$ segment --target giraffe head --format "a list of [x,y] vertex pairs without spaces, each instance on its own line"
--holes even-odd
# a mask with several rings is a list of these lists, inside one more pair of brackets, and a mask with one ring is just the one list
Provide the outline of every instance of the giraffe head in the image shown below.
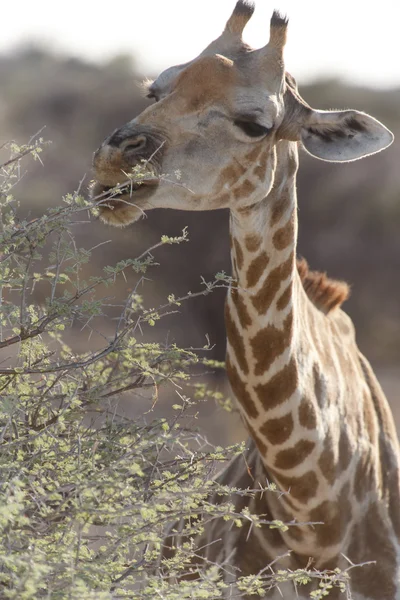
[[[126,225],[138,219],[144,211],[153,208],[173,208],[187,210],[205,210],[228,207],[238,209],[253,205],[266,196],[273,185],[276,166],[276,145],[282,140],[300,142],[307,151],[318,158],[330,161],[351,161],[382,150],[392,142],[393,136],[387,128],[367,114],[352,110],[334,112],[314,110],[299,96],[294,79],[285,71],[283,53],[287,30],[287,20],[274,11],[270,26],[270,40],[264,48],[254,50],[242,41],[242,33],[255,8],[245,0],[239,0],[220,37],[215,40],[196,58],[188,63],[168,68],[148,87],[148,96],[156,101],[137,117],[107,137],[94,156],[94,182],[91,196],[103,195],[99,213],[103,221],[118,226]],[[141,184],[131,184],[129,176],[135,168],[143,169]],[[123,184],[117,196],[107,197],[108,190],[118,184]]]

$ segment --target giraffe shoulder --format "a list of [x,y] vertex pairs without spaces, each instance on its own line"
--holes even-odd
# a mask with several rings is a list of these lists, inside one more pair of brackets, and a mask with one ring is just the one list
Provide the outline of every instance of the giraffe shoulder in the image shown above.
[[349,285],[345,282],[328,278],[325,273],[310,270],[306,259],[297,259],[297,269],[305,291],[307,295],[316,307],[326,314],[341,306],[345,300],[349,297],[350,293]]

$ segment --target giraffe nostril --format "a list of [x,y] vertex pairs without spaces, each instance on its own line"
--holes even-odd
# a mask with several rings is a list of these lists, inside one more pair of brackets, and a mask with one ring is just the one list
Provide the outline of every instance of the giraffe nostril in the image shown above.
[[142,150],[146,145],[146,137],[142,135],[140,135],[135,138],[131,139],[130,138],[122,148],[123,153],[124,152],[137,152]]

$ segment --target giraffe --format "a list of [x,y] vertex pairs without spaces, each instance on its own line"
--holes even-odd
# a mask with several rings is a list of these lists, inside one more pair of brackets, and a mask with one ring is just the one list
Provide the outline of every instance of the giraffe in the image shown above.
[[[225,312],[228,378],[250,438],[245,458],[237,456],[220,476],[220,481],[245,489],[270,481],[289,494],[257,494],[252,498],[235,500],[239,511],[247,504],[252,513],[288,522],[304,523],[284,531],[267,527],[231,529],[225,522],[214,521],[206,528],[199,546],[205,547],[204,559],[232,564],[233,573],[247,575],[260,572],[278,556],[286,555],[279,564],[290,568],[305,567],[309,560],[318,570],[367,563],[350,571],[350,584],[353,600],[400,600],[400,494],[398,438],[388,403],[370,366],[356,345],[354,325],[341,307],[349,292],[346,285],[309,270],[306,262],[296,260],[297,226],[296,177],[299,145],[310,154],[325,161],[348,162],[380,151],[390,145],[394,135],[372,116],[354,110],[326,111],[312,109],[299,94],[295,79],[285,71],[283,57],[288,21],[275,10],[271,18],[269,42],[262,49],[251,49],[241,37],[255,7],[247,0],[238,0],[222,34],[191,62],[168,68],[147,85],[148,96],[156,101],[138,116],[108,136],[94,155],[92,196],[106,195],[99,209],[102,222],[121,227],[138,220],[145,210],[159,207],[186,210],[230,209],[230,238],[233,283],[228,291]],[[146,161],[154,173],[135,186],[130,183],[126,174],[142,161]],[[289,586],[269,591],[271,598],[293,598],[296,592]],[[180,170],[184,185],[171,185],[163,175]],[[120,195],[106,197],[110,189],[121,182]],[[301,589],[295,597],[306,598],[310,590]]]

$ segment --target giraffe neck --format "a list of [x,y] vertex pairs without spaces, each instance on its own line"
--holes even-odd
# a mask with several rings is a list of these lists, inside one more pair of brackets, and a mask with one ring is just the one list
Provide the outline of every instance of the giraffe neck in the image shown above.
[[[319,318],[308,314],[310,303],[306,297],[297,269],[296,258],[297,228],[297,208],[295,182],[297,166],[297,146],[290,142],[280,142],[277,146],[276,166],[273,187],[263,201],[245,210],[231,212],[230,224],[233,283],[227,297],[225,318],[227,334],[227,372],[244,420],[269,475],[284,490],[291,490],[291,494],[280,501],[273,498],[268,501],[276,518],[306,522],[312,520],[313,513],[331,494],[334,478],[329,481],[321,475],[321,456],[323,456],[326,433],[321,425],[319,401],[314,395],[313,370],[316,361],[308,361],[308,353],[304,351],[304,338],[311,336],[310,318]],[[297,544],[301,551],[315,550],[315,537],[312,533],[308,549],[303,542]],[[288,541],[289,545],[296,549],[296,539]]]
[[[298,382],[298,369],[295,361],[296,349],[296,296],[298,289],[298,277],[296,263],[297,225],[295,179],[297,168],[297,149],[294,143],[282,142],[278,144],[274,183],[270,192],[262,201],[246,209],[231,212],[230,223],[233,282],[227,298],[225,316],[227,335],[227,370],[234,391],[239,401],[244,419],[259,450],[267,461],[268,447],[274,444],[274,438],[278,439],[281,427],[270,427],[276,431],[270,437],[267,426],[263,428],[266,412],[271,418],[280,416],[286,410],[282,408],[296,390]],[[282,441],[289,428],[282,423]]]

